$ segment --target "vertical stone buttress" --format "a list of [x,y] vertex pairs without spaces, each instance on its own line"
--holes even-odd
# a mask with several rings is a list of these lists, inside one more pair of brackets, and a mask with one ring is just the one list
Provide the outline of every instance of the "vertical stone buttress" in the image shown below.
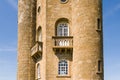
[[[46,35],[47,37],[46,32],[46,0],[37,0],[37,5],[36,10],[37,8],[36,13],[36,17],[37,15],[36,20],[36,31],[38,31],[38,28],[41,28],[41,35],[42,49],[42,53],[40,54],[42,54],[40,58],[37,62],[36,65],[39,63],[40,65],[40,80],[47,80],[46,77],[46,54],[49,54],[47,53],[46,52],[46,46],[47,48],[46,41]],[[38,40],[37,37],[36,40]],[[36,78],[37,80],[37,75]],[[39,12],[38,10],[39,8]]]
[[32,59],[31,54],[31,47],[34,45],[35,41],[35,35],[36,19],[36,0],[17,0],[19,1],[18,4],[18,65],[17,80],[34,80],[35,78],[35,67],[34,69],[35,64]]
[[[98,30],[98,28],[97,30],[98,24],[101,24],[102,27],[102,4],[102,0],[72,0],[72,26],[75,27],[71,30],[73,30],[73,42],[74,40],[73,49],[73,64],[72,71],[73,77],[72,75],[72,80],[103,80],[103,50],[102,33],[102,28]],[[102,65],[101,68],[102,69],[100,73],[98,71],[98,63],[99,59],[102,63],[100,64]],[[99,23],[98,22],[98,17],[101,22]]]

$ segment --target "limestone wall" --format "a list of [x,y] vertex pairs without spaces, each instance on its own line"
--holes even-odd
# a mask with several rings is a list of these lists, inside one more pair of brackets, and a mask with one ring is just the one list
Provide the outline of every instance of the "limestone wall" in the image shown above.
[[34,63],[32,58],[31,55],[31,48],[35,43],[35,36],[36,20],[36,1],[34,0],[19,0],[18,11],[18,65],[17,80],[34,80],[35,78],[35,63]]
[[[98,62],[99,60],[103,61],[103,55],[102,57],[103,52],[102,41],[102,26],[101,22],[98,23],[98,18],[102,21],[101,15],[102,17],[101,8],[101,0],[72,0],[72,25],[75,27],[72,30],[74,38],[73,39],[74,43],[73,48],[73,64],[72,71],[73,75],[72,80],[103,80],[103,70],[99,75],[98,72]],[[99,23],[100,29],[98,29],[98,25]],[[100,65],[102,65],[101,63]],[[103,68],[102,66],[101,68]]]

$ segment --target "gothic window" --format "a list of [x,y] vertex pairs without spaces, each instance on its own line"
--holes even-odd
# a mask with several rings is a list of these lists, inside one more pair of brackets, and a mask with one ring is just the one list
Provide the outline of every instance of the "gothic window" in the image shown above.
[[42,40],[42,31],[40,26],[37,31],[37,40],[41,42]]
[[59,60],[58,69],[58,73],[61,77],[63,74],[63,76],[68,74],[68,64],[66,60],[61,60],[60,62]]
[[40,64],[37,64],[37,79],[39,80],[40,78]]
[[66,22],[60,22],[59,24],[58,22],[57,29],[57,36],[69,36],[69,32],[68,23]]

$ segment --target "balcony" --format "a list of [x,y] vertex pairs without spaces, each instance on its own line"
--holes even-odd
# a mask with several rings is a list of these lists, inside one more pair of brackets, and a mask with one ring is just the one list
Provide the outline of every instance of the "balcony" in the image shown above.
[[56,51],[63,52],[67,52],[65,51],[69,52],[67,51],[72,51],[73,47],[73,37],[71,36],[56,36],[54,37],[53,38],[53,42],[54,44],[53,49]]
[[31,48],[31,56],[34,57],[32,58],[36,60],[40,58],[42,54],[42,42],[37,41],[35,45]]

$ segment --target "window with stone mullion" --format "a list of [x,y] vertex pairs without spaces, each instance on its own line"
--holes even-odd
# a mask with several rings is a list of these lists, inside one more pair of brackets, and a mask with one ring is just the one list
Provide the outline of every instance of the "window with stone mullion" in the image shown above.
[[67,23],[60,23],[59,25],[58,23],[57,32],[57,36],[68,36],[68,27]]
[[68,28],[66,24],[64,26],[64,36],[68,36]]
[[60,25],[58,25],[57,32],[57,36],[62,36],[62,26]]

